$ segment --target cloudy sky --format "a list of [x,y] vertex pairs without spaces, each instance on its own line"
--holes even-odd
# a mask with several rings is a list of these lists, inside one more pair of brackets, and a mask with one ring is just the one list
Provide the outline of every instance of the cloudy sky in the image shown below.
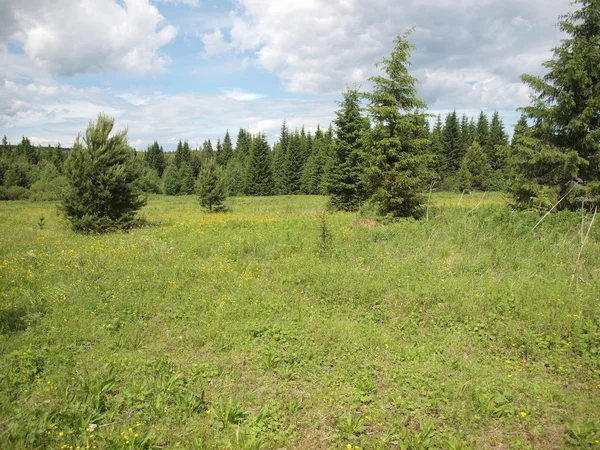
[[555,26],[559,15],[573,9],[568,0],[123,0],[0,0],[0,135],[6,135],[15,144],[24,135],[41,144],[60,142],[67,147],[101,110],[116,118],[118,129],[128,127],[130,142],[140,150],[156,139],[167,149],[173,149],[180,138],[196,145],[209,138],[214,141],[228,130],[235,136],[240,127],[266,132],[272,143],[284,118],[292,128],[304,125],[310,129],[329,124],[346,85],[368,87],[367,79],[375,73],[374,63],[390,53],[395,36],[415,26],[411,40],[418,48],[413,52],[411,72],[420,80],[419,93],[434,114],[454,109],[475,116],[481,108],[490,114],[497,108],[509,129],[518,118],[515,108],[527,104],[529,92],[519,79],[521,73],[544,74],[542,62],[551,58],[551,50],[563,37]]

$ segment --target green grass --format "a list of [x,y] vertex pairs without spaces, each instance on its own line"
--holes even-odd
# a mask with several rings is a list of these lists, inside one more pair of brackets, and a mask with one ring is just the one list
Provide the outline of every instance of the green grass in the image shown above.
[[539,216],[514,212],[504,205],[500,194],[474,195],[434,194],[428,220],[384,224],[357,214],[323,214],[325,197],[236,198],[228,200],[231,213],[202,213],[194,197],[152,197],[144,211],[149,225],[131,232],[102,235],[75,235],[50,203],[5,202],[0,204],[0,438],[4,448],[181,448],[186,449],[383,448],[599,448],[600,366],[600,243],[595,229],[584,248],[579,281],[570,280],[580,246],[581,215],[565,213],[551,215],[532,233]]

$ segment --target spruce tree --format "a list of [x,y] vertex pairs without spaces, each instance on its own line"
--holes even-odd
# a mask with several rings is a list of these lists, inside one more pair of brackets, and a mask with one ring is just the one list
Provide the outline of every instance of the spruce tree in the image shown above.
[[335,126],[335,135],[331,160],[327,167],[326,185],[327,192],[330,196],[329,207],[336,210],[355,211],[359,209],[361,202],[365,200],[366,188],[362,177],[363,171],[362,151],[363,135],[369,128],[369,120],[361,115],[361,100],[359,91],[349,88],[344,94],[344,100],[339,104],[340,108],[336,113],[336,118],[333,122]]
[[[577,0],[573,3],[581,5],[580,9],[560,17],[559,28],[567,36],[553,51],[553,58],[543,64],[548,73],[542,77],[523,74],[522,79],[534,92],[531,105],[521,109],[533,124],[528,132],[522,134],[513,147],[511,162],[513,175],[517,178],[511,187],[517,206],[527,208],[538,203],[545,197],[550,203],[566,196],[557,208],[576,208],[578,204],[577,198],[583,196],[597,200],[600,195],[600,119],[598,112],[600,101],[600,0]],[[531,173],[532,164],[535,164],[535,171]]]
[[135,154],[128,144],[125,130],[110,136],[114,125],[114,119],[100,113],[96,122],[90,122],[84,136],[79,135],[65,163],[64,170],[68,185],[65,191],[61,208],[71,223],[74,230],[88,232],[97,232],[129,228],[137,223],[136,213],[147,201],[142,197],[137,181],[139,176],[138,167],[135,163]]
[[491,151],[490,144],[490,137],[489,124],[487,116],[482,110],[477,122],[476,139],[475,139],[481,147],[487,154],[489,158]]
[[431,135],[431,143],[430,152],[432,156],[432,169],[439,177],[443,177],[448,172],[448,165],[444,148],[443,129],[441,115],[438,114]]
[[181,168],[179,169],[180,177],[180,187],[179,194],[186,195],[190,195],[194,194],[196,177],[193,168],[191,164],[186,162],[182,164]]
[[472,189],[485,190],[489,188],[491,179],[490,166],[486,154],[482,148],[477,142],[473,142],[467,151],[462,161],[457,175],[459,182],[459,188],[462,190],[468,190]]
[[288,194],[289,184],[287,178],[286,156],[289,142],[289,132],[287,128],[286,121],[284,120],[281,128],[279,140],[274,146],[273,152],[272,167],[274,186],[274,191],[276,195]]
[[164,152],[162,146],[160,146],[156,140],[152,145],[150,145],[145,153],[145,160],[150,168],[155,170],[161,178],[162,177],[166,164]]
[[188,143],[186,140],[183,144],[179,141],[176,149],[175,156],[175,166],[179,169],[185,163],[191,163],[191,151]]
[[508,151],[508,136],[504,130],[504,126],[497,110],[492,116],[492,120],[490,126],[490,152],[488,156],[490,165],[493,171],[498,171],[505,168],[505,162]]
[[407,67],[409,63],[410,52],[413,47],[408,41],[409,32],[402,36],[398,36],[390,58],[385,58],[377,65],[383,69],[384,74],[370,78],[374,85],[373,92],[364,94],[369,101],[368,111],[374,125],[367,135],[367,160],[366,173],[371,199],[381,214],[405,217],[409,216],[418,217],[422,214],[423,192],[428,181],[429,175],[426,167],[427,159],[426,151],[429,145],[426,116],[422,111],[427,107],[424,101],[416,97],[416,79],[409,74]]
[[285,157],[285,180],[287,183],[287,194],[301,194],[301,177],[304,164],[304,155],[302,147],[302,142],[300,134],[297,129],[290,137],[288,142],[288,146]]
[[221,211],[224,207],[223,203],[226,198],[226,192],[223,174],[223,169],[217,165],[215,159],[210,159],[202,166],[196,184],[196,190],[198,197],[199,203],[210,211]]
[[233,156],[233,148],[231,140],[231,138],[228,131],[227,130],[223,141],[223,150],[222,159],[220,163],[225,168]]
[[450,175],[456,172],[464,155],[465,151],[462,145],[460,126],[457,116],[456,110],[446,116],[445,124],[443,129],[442,136],[447,170],[446,175]]
[[164,173],[163,181],[164,187],[164,192],[166,195],[173,196],[180,194],[181,183],[180,176],[180,172],[174,163],[168,165]]
[[247,171],[246,188],[246,194],[256,196],[265,196],[272,195],[273,191],[273,183],[271,167],[270,153],[270,149],[264,134],[260,133],[252,140]]

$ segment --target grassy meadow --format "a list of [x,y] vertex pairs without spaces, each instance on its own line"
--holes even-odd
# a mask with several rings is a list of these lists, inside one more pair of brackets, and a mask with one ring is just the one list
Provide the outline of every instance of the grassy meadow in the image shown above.
[[227,449],[361,449],[600,448],[600,235],[595,224],[584,248],[576,281],[572,275],[581,245],[582,217],[576,213],[552,214],[533,232],[538,215],[515,212],[505,205],[501,194],[434,194],[428,219],[381,223],[365,214],[323,214],[326,198],[306,196],[228,199],[230,213],[203,213],[194,197],[151,197],[143,212],[148,225],[125,234],[83,235],[73,233],[52,203],[0,202],[0,447],[8,449],[135,449],[148,448]]

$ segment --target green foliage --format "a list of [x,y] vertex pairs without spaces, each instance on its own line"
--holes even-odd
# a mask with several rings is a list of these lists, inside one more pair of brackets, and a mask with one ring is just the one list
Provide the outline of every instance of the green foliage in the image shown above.
[[384,58],[379,65],[387,76],[377,76],[370,78],[374,85],[374,92],[365,94],[370,102],[368,110],[374,124],[368,135],[368,139],[365,147],[367,163],[366,174],[371,199],[376,206],[380,214],[401,217],[419,217],[422,213],[422,206],[424,202],[422,195],[429,177],[426,152],[430,145],[425,114],[421,112],[427,105],[416,97],[416,79],[408,74],[408,67],[411,47],[407,40],[409,32],[402,36],[398,36],[391,58]]
[[159,146],[158,142],[155,141],[152,145],[148,146],[147,150],[144,154],[144,158],[149,167],[157,172],[158,176],[162,178],[166,165],[166,161],[164,153],[162,146]]
[[200,205],[206,208],[210,211],[216,210],[217,211],[224,209],[223,203],[226,198],[226,192],[223,174],[223,169],[217,165],[214,158],[209,160],[205,163],[200,171],[198,179],[196,183],[196,191]]
[[363,177],[364,165],[362,159],[362,152],[363,134],[369,129],[369,121],[361,115],[360,95],[357,90],[348,89],[344,94],[344,100],[340,104],[341,109],[336,112],[335,127],[335,136],[332,148],[332,156],[327,166],[326,181],[327,192],[330,196],[329,207],[334,210],[357,211],[361,203],[366,197],[366,189]]
[[96,123],[90,122],[84,136],[79,135],[65,163],[65,174],[68,184],[63,196],[62,209],[75,231],[100,232],[111,230],[129,228],[138,223],[136,216],[138,210],[147,202],[142,196],[138,184],[139,171],[135,161],[135,154],[128,145],[125,130],[109,137],[114,125],[114,119],[100,113]]
[[475,141],[469,148],[462,161],[458,172],[459,186],[460,190],[468,190],[475,189],[484,191],[489,188],[491,179],[490,172],[490,166],[488,162],[486,154],[481,146]]
[[464,155],[465,149],[462,145],[463,143],[460,126],[457,115],[456,110],[446,116],[445,123],[442,133],[442,139],[445,158],[442,163],[446,168],[448,174],[456,171],[459,167]]
[[[596,0],[576,0],[581,8],[560,18],[559,27],[567,36],[553,51],[553,59],[544,63],[547,73],[542,77],[523,74],[522,79],[534,92],[530,105],[521,109],[532,122],[532,128],[526,139],[521,139],[513,149],[513,175],[519,178],[512,183],[511,190],[518,208],[527,208],[544,191],[557,190],[561,197],[571,191],[572,177],[577,177],[588,183],[600,179],[600,118],[597,113],[600,102],[600,93],[597,88],[600,81],[600,3]],[[573,209],[577,207],[576,198],[583,195],[592,196],[591,190],[586,193],[579,188],[558,205],[558,209]],[[527,170],[533,163],[538,163],[534,178]]]
[[179,195],[181,186],[180,172],[177,168],[175,164],[169,164],[166,169],[164,175],[163,179],[164,187],[164,193],[167,195],[172,196]]
[[285,154],[284,168],[285,172],[284,178],[282,178],[287,185],[287,189],[285,193],[290,194],[300,194],[302,190],[301,179],[305,160],[304,159],[305,155],[303,149],[303,142],[300,134],[297,129],[289,138],[288,145]]
[[273,191],[273,181],[271,165],[270,149],[264,134],[259,134],[253,138],[250,151],[246,176],[245,191],[247,195],[260,196],[265,196],[272,195]]
[[179,194],[184,195],[190,195],[194,194],[195,188],[196,177],[195,176],[193,167],[188,163],[183,163],[180,168],[179,173],[180,179],[180,183]]

